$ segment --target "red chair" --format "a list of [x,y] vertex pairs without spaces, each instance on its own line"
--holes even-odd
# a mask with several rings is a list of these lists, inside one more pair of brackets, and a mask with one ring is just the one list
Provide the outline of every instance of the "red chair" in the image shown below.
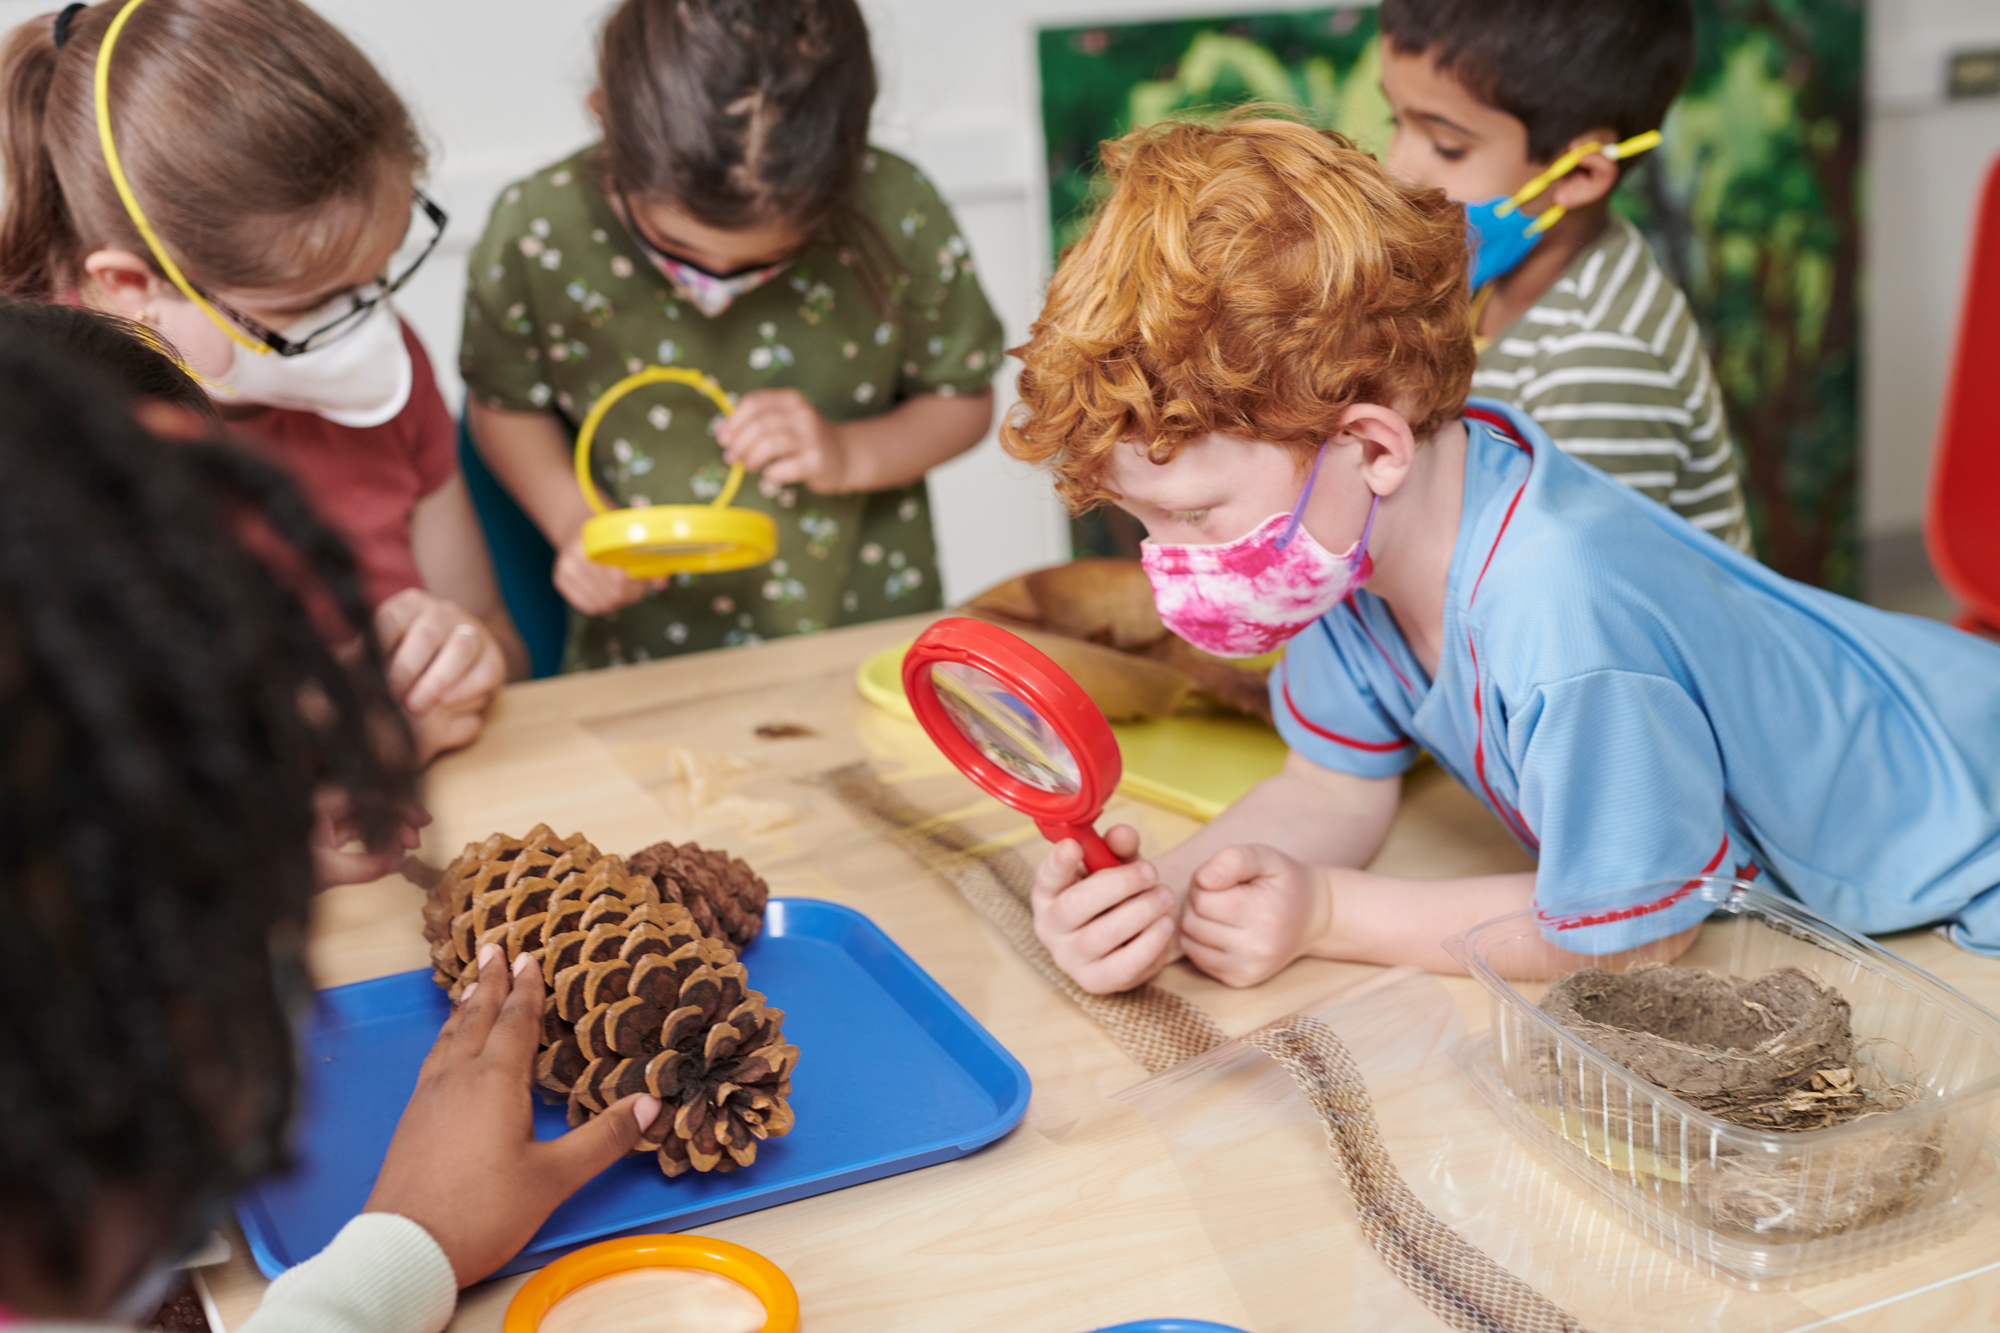
[[2000,158],[1989,167],[1976,216],[1956,358],[1944,402],[1931,480],[1925,531],[1929,559],[1940,581],[1965,607],[1961,628],[2000,635],[2000,418],[1995,391],[2000,385]]

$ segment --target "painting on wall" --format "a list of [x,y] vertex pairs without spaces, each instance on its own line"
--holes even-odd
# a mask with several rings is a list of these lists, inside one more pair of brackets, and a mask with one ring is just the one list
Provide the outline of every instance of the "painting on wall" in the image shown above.
[[[1709,345],[1736,439],[1761,558],[1786,575],[1850,592],[1854,588],[1861,223],[1863,0],[1696,0],[1699,55],[1689,87],[1667,120],[1663,149],[1640,160],[1615,198],[1617,207],[1645,230],[1661,260],[1687,293]],[[1043,29],[1037,37],[1051,235],[1057,255],[1087,226],[1099,142],[1155,121],[1259,100],[1293,105],[1377,153],[1388,143],[1389,115],[1378,86],[1379,40],[1372,7],[1345,8]],[[1139,532],[1124,516],[1099,511],[1074,525],[1078,554],[1132,554]]]

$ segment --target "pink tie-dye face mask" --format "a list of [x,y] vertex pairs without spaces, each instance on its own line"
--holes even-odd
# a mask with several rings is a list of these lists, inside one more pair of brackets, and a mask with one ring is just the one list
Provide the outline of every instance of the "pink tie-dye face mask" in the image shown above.
[[1210,545],[1141,544],[1141,555],[1160,616],[1168,628],[1195,647],[1220,657],[1251,658],[1274,650],[1329,611],[1367,581],[1374,569],[1366,548],[1380,496],[1374,497],[1361,538],[1344,554],[1328,553],[1301,523],[1324,452],[1324,445],[1297,504],[1289,514],[1275,514],[1238,540]]

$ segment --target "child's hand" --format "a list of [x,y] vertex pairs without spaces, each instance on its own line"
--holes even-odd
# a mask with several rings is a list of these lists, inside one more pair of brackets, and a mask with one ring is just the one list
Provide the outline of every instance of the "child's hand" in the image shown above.
[[1188,902],[1180,922],[1182,948],[1191,962],[1227,985],[1244,987],[1265,981],[1308,951],[1330,929],[1333,907],[1329,877],[1320,869],[1302,864],[1270,846],[1252,844],[1225,848],[1209,858],[1192,876]]
[[438,707],[471,712],[481,711],[506,680],[506,661],[499,644],[483,623],[450,601],[418,588],[406,588],[387,599],[376,611],[375,626],[386,657],[388,686],[412,715],[420,715]]
[[401,812],[401,821],[392,844],[374,849],[359,845],[359,829],[353,817],[351,797],[336,788],[324,787],[315,793],[316,821],[310,844],[318,887],[324,889],[339,885],[371,882],[397,870],[403,863],[406,854],[421,845],[419,830],[431,822],[431,815],[420,806],[410,805]]
[[560,1139],[538,1144],[533,1136],[530,1086],[542,1019],[545,987],[532,955],[523,954],[511,976],[500,948],[489,944],[479,952],[479,976],[445,1025],[424,1064],[364,1211],[399,1214],[422,1225],[448,1257],[461,1288],[481,1280],[519,1252],[557,1205],[633,1148],[661,1111],[658,1100],[644,1095],[631,1096]]
[[1082,849],[1074,839],[1056,844],[1039,867],[1031,897],[1036,934],[1061,968],[1085,990],[1100,994],[1130,989],[1155,975],[1171,958],[1176,934],[1174,892],[1162,884],[1151,861],[1130,861],[1138,852],[1138,835],[1131,827],[1119,825],[1105,835],[1113,852],[1130,864],[1084,876]]
[[623,609],[664,586],[664,580],[634,580],[622,570],[590,559],[584,552],[580,529],[558,552],[553,571],[553,585],[570,605],[585,616],[601,616]]
[[755,391],[743,397],[733,415],[720,422],[716,431],[727,461],[762,475],[767,482],[777,485],[801,484],[820,494],[837,494],[846,491],[847,450],[837,428],[823,417],[805,396],[792,388]]

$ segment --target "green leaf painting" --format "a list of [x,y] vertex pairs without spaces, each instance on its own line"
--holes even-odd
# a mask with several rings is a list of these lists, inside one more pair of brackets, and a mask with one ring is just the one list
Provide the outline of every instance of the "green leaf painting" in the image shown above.
[[[1855,507],[1860,251],[1863,0],[1696,0],[1699,48],[1695,73],[1665,126],[1666,144],[1635,167],[1616,197],[1617,207],[1639,224],[1686,293],[1707,340],[1735,432],[1761,557],[1786,575],[1847,590],[1855,584]],[[1155,121],[1259,100],[1295,106],[1377,153],[1387,144],[1388,112],[1377,85],[1379,39],[1370,7],[1046,29],[1038,34],[1051,230],[1058,254],[1087,226],[1099,142]],[[1128,553],[1137,533],[1117,518],[1094,515],[1076,525],[1079,553]]]

